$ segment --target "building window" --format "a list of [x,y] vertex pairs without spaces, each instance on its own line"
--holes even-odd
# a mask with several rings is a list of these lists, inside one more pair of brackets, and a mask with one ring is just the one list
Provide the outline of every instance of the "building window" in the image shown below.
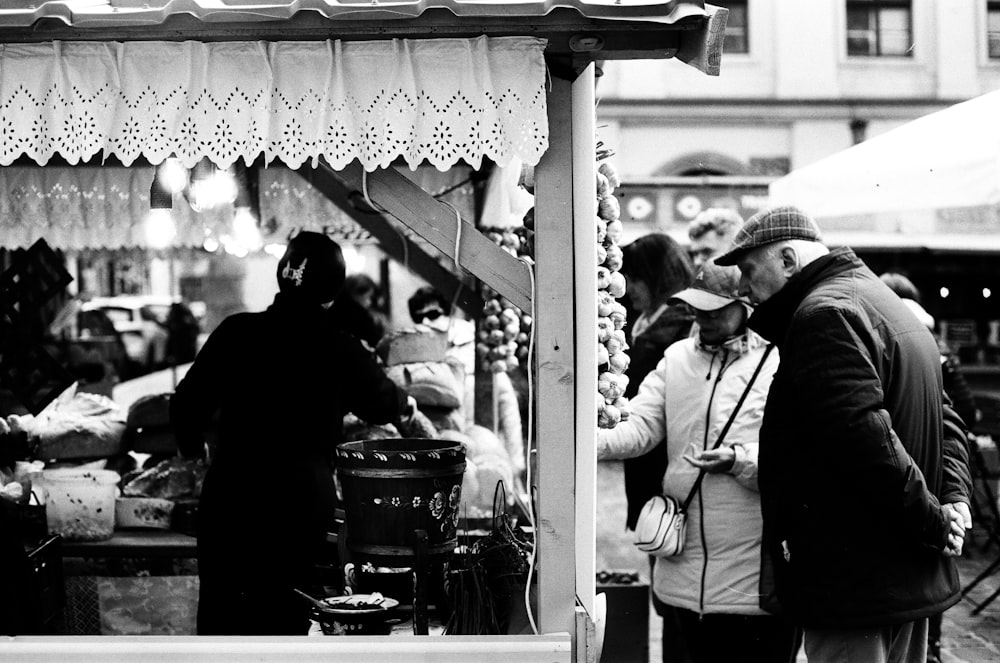
[[987,2],[987,31],[988,57],[992,59],[1000,59],[1000,2]]
[[847,50],[849,56],[910,56],[912,41],[912,18],[911,3],[894,0],[847,0]]
[[745,54],[749,53],[748,18],[748,0],[722,0],[711,3],[728,9],[729,13],[726,25],[723,50],[723,54]]

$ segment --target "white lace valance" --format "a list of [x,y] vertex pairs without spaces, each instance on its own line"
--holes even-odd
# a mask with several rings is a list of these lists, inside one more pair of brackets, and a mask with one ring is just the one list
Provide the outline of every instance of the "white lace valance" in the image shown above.
[[423,160],[443,171],[461,160],[478,168],[484,156],[504,166],[514,157],[534,166],[548,145],[545,86],[544,40],[523,37],[479,38],[466,39],[298,42],[62,42],[0,45],[0,166],[25,154],[43,166],[57,152],[73,164],[99,154],[114,155],[127,165],[141,156],[156,164],[174,154],[190,167],[204,155],[223,168],[242,158],[249,164],[262,154],[268,163],[277,158],[293,168],[322,155],[337,169],[357,159],[370,171],[402,158],[413,169]]

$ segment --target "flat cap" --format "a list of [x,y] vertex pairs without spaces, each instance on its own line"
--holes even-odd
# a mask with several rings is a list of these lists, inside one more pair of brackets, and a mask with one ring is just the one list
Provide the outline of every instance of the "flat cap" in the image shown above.
[[734,265],[746,251],[775,242],[794,239],[821,242],[822,238],[820,230],[815,221],[806,213],[794,206],[779,206],[760,211],[749,219],[737,233],[728,251],[724,254],[716,258],[715,262],[719,265],[727,266]]

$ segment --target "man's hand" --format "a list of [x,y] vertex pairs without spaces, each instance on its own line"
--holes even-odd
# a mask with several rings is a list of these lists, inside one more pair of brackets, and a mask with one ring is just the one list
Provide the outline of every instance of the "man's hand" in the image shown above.
[[947,539],[947,544],[943,552],[947,556],[961,556],[963,548],[966,531],[972,524],[971,514],[967,504],[960,502],[941,505],[949,522],[949,531]]
[[718,473],[727,472],[733,467],[736,457],[736,452],[732,447],[724,446],[719,448],[700,452],[696,456],[684,455],[683,458],[688,462],[694,466],[704,470],[709,473]]
[[956,502],[943,505],[946,508],[950,508],[958,512],[962,517],[965,530],[969,530],[972,528],[973,524],[970,507],[966,502]]

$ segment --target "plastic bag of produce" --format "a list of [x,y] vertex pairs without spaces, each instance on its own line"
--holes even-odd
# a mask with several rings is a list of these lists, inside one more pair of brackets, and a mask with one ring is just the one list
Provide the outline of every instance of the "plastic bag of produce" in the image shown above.
[[43,460],[58,460],[105,457],[116,455],[123,452],[122,438],[126,427],[126,413],[113,401],[106,396],[78,391],[75,383],[31,420],[21,419],[30,440],[35,444],[34,457]]

